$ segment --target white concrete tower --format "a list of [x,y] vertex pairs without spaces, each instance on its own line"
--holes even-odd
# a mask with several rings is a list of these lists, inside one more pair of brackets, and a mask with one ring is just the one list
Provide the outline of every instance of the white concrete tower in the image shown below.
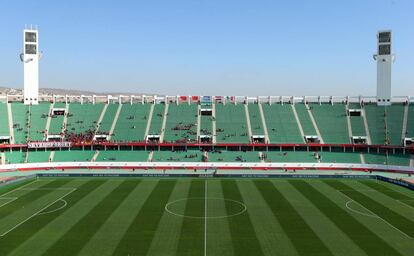
[[40,51],[39,53],[38,33],[37,29],[29,28],[31,29],[24,29],[23,36],[23,53],[19,56],[24,65],[24,104],[29,105],[34,105],[38,104],[39,84],[39,60],[41,56]]
[[377,62],[377,105],[383,105],[381,106],[391,105],[391,70],[392,64],[395,60],[395,56],[392,52],[392,42],[391,31],[390,30],[386,31],[379,31],[377,34],[377,54],[374,55],[374,58]]

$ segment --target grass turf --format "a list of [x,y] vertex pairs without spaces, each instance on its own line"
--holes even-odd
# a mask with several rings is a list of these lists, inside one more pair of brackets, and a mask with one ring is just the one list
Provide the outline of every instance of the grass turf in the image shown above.
[[[0,188],[0,255],[218,255],[316,255],[414,255],[414,192],[386,183],[370,180],[267,179],[218,179],[92,178],[46,178]],[[165,207],[170,203],[173,214],[166,212]],[[231,215],[238,211],[242,211],[231,218],[224,215]]]

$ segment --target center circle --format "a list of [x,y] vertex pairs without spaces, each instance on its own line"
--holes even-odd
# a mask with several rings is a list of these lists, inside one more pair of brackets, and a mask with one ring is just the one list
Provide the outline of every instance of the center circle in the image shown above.
[[210,219],[227,218],[239,215],[245,212],[247,208],[245,204],[239,201],[231,199],[210,197],[206,198],[202,197],[194,197],[190,198],[184,198],[176,200],[170,202],[165,205],[165,211],[173,215],[181,217],[197,219]]

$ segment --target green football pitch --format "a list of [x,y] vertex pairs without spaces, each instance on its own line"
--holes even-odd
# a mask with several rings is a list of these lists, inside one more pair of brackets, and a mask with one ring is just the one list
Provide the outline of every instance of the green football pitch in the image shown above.
[[414,255],[414,192],[404,188],[375,180],[325,179],[276,179],[160,178],[41,178],[0,188],[0,255]]

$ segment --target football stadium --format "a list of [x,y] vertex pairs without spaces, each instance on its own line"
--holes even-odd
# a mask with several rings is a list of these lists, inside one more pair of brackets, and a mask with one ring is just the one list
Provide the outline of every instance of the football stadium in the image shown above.
[[39,34],[35,26],[23,30],[23,52],[20,57],[24,67],[24,93],[19,95],[9,94],[0,97],[0,255],[414,255],[414,128],[414,98],[409,96],[391,96],[392,33],[389,29],[377,33],[377,96],[314,96],[122,95],[43,95],[39,93]]

